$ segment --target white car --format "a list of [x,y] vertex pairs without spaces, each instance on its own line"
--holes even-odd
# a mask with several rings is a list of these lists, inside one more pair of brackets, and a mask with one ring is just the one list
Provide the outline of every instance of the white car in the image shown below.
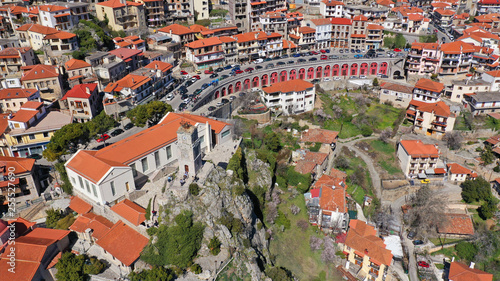
[[261,58],[258,59],[253,62],[256,64],[262,63],[264,60]]
[[327,82],[331,81],[331,79],[327,77],[323,78],[324,83],[325,82]]
[[341,80],[341,77],[334,77],[334,80],[337,81]]
[[221,102],[217,102],[216,106],[219,107],[223,105],[223,103]]
[[364,75],[360,75],[359,78],[361,79],[365,79],[368,77]]
[[167,94],[166,100],[169,101],[173,100],[174,99],[174,95],[170,94],[168,96]]

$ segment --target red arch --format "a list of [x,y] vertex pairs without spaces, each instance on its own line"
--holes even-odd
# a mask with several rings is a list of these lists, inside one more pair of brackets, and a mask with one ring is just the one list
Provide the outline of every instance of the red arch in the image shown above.
[[222,96],[226,96],[226,88],[222,88],[221,90]]
[[233,85],[229,85],[228,88],[228,95],[232,94],[233,92]]
[[318,79],[322,77],[322,69],[324,69],[320,66],[318,66],[316,70],[316,78],[318,78]]
[[259,87],[259,76],[258,78],[257,76],[253,78],[252,83],[252,87]]
[[387,66],[388,66],[386,62],[382,62],[384,63],[381,63],[379,70],[379,73],[385,75],[387,75]]
[[271,75],[271,80],[270,78],[271,84],[277,83],[278,81],[278,76],[277,72],[273,72]]
[[245,79],[243,85],[244,83],[244,88],[245,90],[250,89],[250,79]]
[[355,63],[351,65],[351,69],[350,74],[352,76],[356,76],[358,72],[358,64]]
[[263,87],[268,85],[268,80],[269,78],[267,74],[264,74],[261,78],[261,83]]
[[330,76],[330,72],[331,68],[330,65],[326,65],[328,66],[325,66],[324,73],[324,77],[328,77]]
[[310,67],[307,72],[307,79],[314,79],[314,68],[312,67]]
[[280,74],[280,82],[288,81],[287,80],[287,73],[286,71],[282,71]]
[[349,68],[348,64],[343,64],[341,70],[341,76],[347,76],[348,74],[348,68]]
[[368,64],[366,63],[362,63],[360,67],[360,75],[368,75]]
[[333,76],[339,76],[340,72],[339,69],[339,65],[337,64],[333,66],[332,75]]
[[235,92],[237,92],[241,91],[242,87],[242,86],[240,81],[239,81],[237,82],[236,83],[235,88]]
[[377,74],[377,70],[378,64],[375,62],[374,62],[370,64],[370,75],[375,75]]
[[290,72],[289,76],[289,80],[293,80],[297,79],[297,71],[294,69],[293,68]]
[[217,91],[215,93],[215,98],[219,98],[220,97],[220,93],[221,92]]
[[303,68],[302,67],[299,71],[299,79],[305,79],[305,69]]

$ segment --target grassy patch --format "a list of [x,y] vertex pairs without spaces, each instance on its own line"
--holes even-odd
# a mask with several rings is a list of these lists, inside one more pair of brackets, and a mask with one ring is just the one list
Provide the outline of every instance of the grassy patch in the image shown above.
[[347,187],[347,193],[351,195],[351,196],[356,202],[362,206],[364,202],[364,197],[366,194],[363,188],[353,184],[349,184]]
[[[397,160],[395,154],[395,146],[391,143],[386,143],[379,140],[368,140],[370,141],[361,142],[356,145],[361,148],[365,152],[374,160],[374,162],[378,163],[378,167],[377,167],[382,178],[404,177]],[[385,174],[391,175],[389,177],[383,175]]]
[[442,254],[447,257],[451,259],[454,257],[458,258],[457,257],[456,252],[453,246],[448,248],[444,248],[430,254],[433,255],[437,255]]
[[251,277],[247,272],[243,279],[241,278],[236,274],[236,270],[239,269],[234,265],[234,261],[231,261],[225,268],[223,272],[218,275],[217,281],[247,281],[251,280]]
[[397,167],[395,167],[383,160],[378,162],[381,167],[385,170],[391,175],[394,175],[399,173],[402,171]]
[[444,269],[444,264],[439,264],[437,263],[435,264],[436,268],[441,270]]
[[445,245],[448,244],[456,243],[463,240],[464,239],[460,239],[444,238],[430,238],[429,241],[431,241],[434,245],[439,246]]

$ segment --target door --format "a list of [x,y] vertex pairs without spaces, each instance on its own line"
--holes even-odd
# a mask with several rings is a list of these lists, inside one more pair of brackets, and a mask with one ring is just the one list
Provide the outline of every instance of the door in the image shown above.
[[183,166],[185,167],[185,173],[189,173],[189,166],[187,165]]
[[127,192],[131,190],[130,189],[129,182],[126,182],[126,190]]

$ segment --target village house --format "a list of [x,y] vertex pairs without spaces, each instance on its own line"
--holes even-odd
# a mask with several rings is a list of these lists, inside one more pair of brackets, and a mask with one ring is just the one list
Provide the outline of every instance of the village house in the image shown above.
[[[38,167],[35,163],[35,159],[20,158],[16,157],[0,156],[0,171],[2,171],[2,177],[0,183],[0,197],[5,200],[0,200],[0,202],[6,202],[8,195],[14,188],[14,192],[16,200],[16,204],[24,204],[28,200],[34,200],[40,196],[41,188],[46,186],[47,182],[41,182],[40,180]],[[9,174],[12,170],[14,174],[14,180],[10,181]]]
[[462,182],[469,179],[474,179],[477,177],[477,173],[469,169],[464,167],[461,165],[457,163],[449,163],[448,165],[447,163],[448,175],[448,179],[451,181],[458,182]]
[[50,50],[55,51],[59,51],[70,52],[78,49],[78,43],[76,34],[41,25],[39,24],[25,24],[15,30],[20,39],[21,47],[32,47],[34,51],[50,47]]
[[482,79],[462,79],[458,80],[453,80],[451,86],[447,89],[445,93],[451,102],[462,103],[464,100],[466,94],[472,94],[476,92],[486,92],[490,90],[491,84],[487,82]]
[[362,221],[358,220],[351,220],[349,223],[349,228],[344,246],[344,253],[347,257],[346,266],[355,276],[361,279],[365,279],[365,278],[377,281],[385,280],[385,277],[392,263],[393,256],[390,250],[387,249],[383,239],[377,236],[377,232],[373,226],[369,225]]
[[440,48],[441,52],[442,52],[440,64],[439,75],[452,75],[463,74],[467,73],[472,62],[473,53],[476,51],[473,45],[466,43],[462,41],[453,41],[455,42],[446,43],[442,44]]
[[73,117],[76,122],[84,122],[88,121],[98,115],[102,108],[102,101],[98,90],[97,83],[90,84],[81,84],[75,85],[72,89],[68,91],[60,101],[61,107],[69,110],[70,113]]
[[162,28],[157,31],[158,35],[159,34],[165,35],[171,38],[173,42],[181,43],[182,45],[183,46],[195,40],[194,34],[196,33],[187,27],[177,24],[173,24]]
[[33,50],[31,47],[9,47],[0,51],[0,74],[6,75],[13,74],[17,73],[21,71],[21,67],[36,64],[37,59]]
[[442,101],[432,103],[413,100],[410,103],[406,112],[406,119],[414,125],[414,130],[415,132],[427,135],[437,139],[442,139],[447,132],[452,132],[456,118],[456,114],[451,112],[449,106]]
[[398,145],[397,151],[397,155],[400,163],[401,169],[406,176],[410,178],[421,177],[425,177],[425,170],[437,168],[440,152],[437,145],[429,144],[425,144],[420,140],[402,140]]
[[73,21],[71,12],[69,8],[63,6],[53,5],[38,5],[40,23],[41,25],[57,29],[62,30],[68,31],[72,29],[74,21]]
[[117,31],[124,30],[128,31],[145,29],[146,27],[145,13],[143,4],[131,1],[119,0],[109,0],[111,1],[100,2],[95,4],[95,10],[97,17],[100,21],[104,21],[106,15],[109,21],[108,24],[112,30]]
[[442,53],[440,52],[439,43],[425,43],[413,42],[411,46],[410,52],[408,52],[406,63],[405,67],[408,72],[408,74],[417,75],[435,74],[438,73]]
[[345,5],[344,3],[340,1],[330,0],[324,0],[320,2],[320,13],[323,17],[330,18],[330,17],[337,18],[342,18],[343,16],[343,9]]
[[316,179],[322,176],[326,169],[328,164],[329,155],[328,153],[314,152],[302,150],[299,150],[297,154],[296,161],[295,170],[302,174],[311,174],[314,179]]
[[409,104],[412,99],[413,91],[413,86],[396,83],[388,82],[381,82],[380,87],[379,98],[381,103],[391,102],[393,106],[401,108],[407,108]]
[[473,115],[483,115],[485,114],[499,112],[500,108],[500,92],[496,91],[489,91],[485,92],[479,92],[465,95],[465,106],[470,110]]
[[304,194],[308,211],[310,223],[319,227],[323,230],[337,233],[346,230],[349,220],[346,195],[346,188],[345,179],[331,177],[333,176],[323,175],[311,188],[309,192]]
[[[229,124],[204,117],[194,115],[169,112],[158,124],[97,151],[91,150],[80,150],[64,164],[69,178],[74,187],[74,192],[89,200],[100,204],[111,203],[117,203],[123,199],[138,186],[145,183],[148,177],[168,166],[179,165],[182,171],[192,175],[196,174],[196,168],[188,164],[184,164],[183,159],[189,156],[187,150],[183,156],[179,151],[185,148],[185,142],[193,140],[196,145],[189,144],[189,149],[194,150],[190,155],[195,159],[199,158],[201,154],[209,151],[217,145],[231,140],[232,129]],[[183,122],[187,122],[196,129],[192,138],[178,139],[178,130]]]
[[425,78],[420,78],[417,82],[414,87],[413,91],[413,95],[412,100],[418,101],[432,103],[439,101],[443,92],[444,88],[444,84],[442,83],[433,81]]
[[131,49],[140,50],[144,52],[146,51],[146,41],[135,35],[131,35],[133,36],[128,36],[123,38],[119,37],[113,38],[113,42],[115,43],[115,47],[116,49],[121,48],[126,48]]
[[[474,268],[474,264],[472,261],[470,266],[454,261],[452,261],[449,268],[448,277],[448,281],[459,281],[474,280],[489,281],[493,281],[493,274],[488,273]],[[491,1],[489,0],[483,0],[478,2],[482,2]]]
[[0,89],[0,109],[2,113],[9,112],[17,112],[22,106],[24,104],[29,101],[36,100],[40,99],[40,95],[39,90],[35,89],[9,88],[11,89]]
[[202,39],[189,43],[185,45],[186,55],[186,59],[191,62],[199,69],[205,69],[211,67],[215,68],[220,65],[224,62],[224,57],[223,42],[217,37],[209,37],[211,38]]
[[26,66],[22,67],[23,72],[21,80],[23,87],[29,89],[33,88],[37,88],[40,92],[41,98],[49,100],[56,100],[62,97],[64,87],[63,85],[62,76],[58,67],[49,65],[36,64],[38,65]]
[[349,49],[350,43],[350,34],[352,23],[352,19],[338,18],[330,18],[332,26],[331,39],[331,47],[336,48],[345,49]]
[[271,85],[262,89],[261,94],[263,100],[267,107],[280,110],[285,114],[296,114],[310,111],[314,109],[315,93],[315,85],[309,82],[299,79],[280,82],[274,81],[271,75]]
[[463,214],[445,213],[443,216],[443,221],[441,225],[439,225],[437,231],[439,236],[450,238],[466,238],[472,236],[474,233],[474,227],[473,222],[469,214]]
[[338,137],[338,132],[324,129],[308,129],[303,132],[300,139],[300,143],[312,143],[310,144],[319,143],[323,144],[320,151],[327,152],[335,150]]
[[96,52],[91,54],[85,58],[86,62],[90,64],[93,69],[96,76],[101,79],[105,82],[115,82],[122,78],[127,74],[126,69],[127,65],[121,58],[107,52]]
[[315,30],[314,39],[315,42],[314,47],[316,49],[322,49],[326,48],[330,46],[331,35],[332,29],[332,25],[329,19],[325,18],[315,19],[304,20],[302,24],[305,26],[313,28]]

